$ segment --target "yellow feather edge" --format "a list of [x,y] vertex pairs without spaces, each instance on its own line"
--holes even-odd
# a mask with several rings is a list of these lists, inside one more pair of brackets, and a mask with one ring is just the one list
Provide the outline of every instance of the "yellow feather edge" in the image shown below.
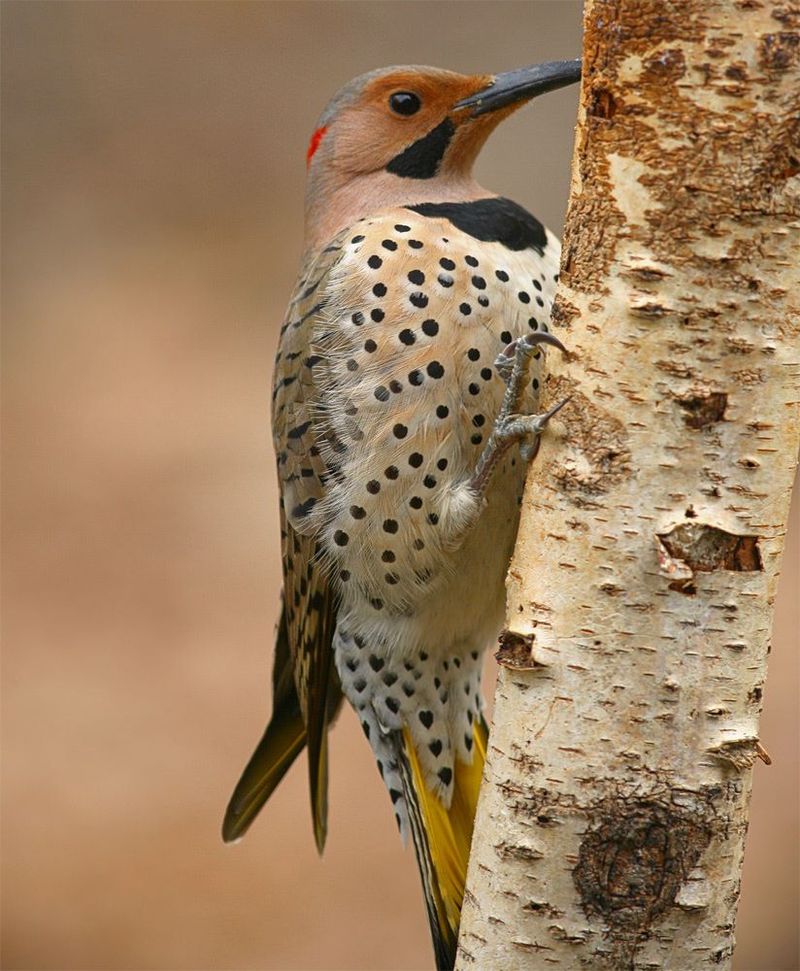
[[476,723],[474,737],[475,747],[473,761],[469,764],[456,760],[455,764],[453,797],[448,811],[438,797],[427,788],[410,734],[406,728],[403,732],[405,747],[428,839],[432,862],[438,878],[438,895],[445,913],[440,913],[440,924],[444,918],[453,936],[457,935],[464,892],[472,833],[483,767],[486,755],[486,733],[483,725]]

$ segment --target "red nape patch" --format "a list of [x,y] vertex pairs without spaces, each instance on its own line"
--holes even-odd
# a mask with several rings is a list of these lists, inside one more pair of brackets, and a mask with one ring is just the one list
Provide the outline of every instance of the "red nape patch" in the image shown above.
[[307,151],[306,160],[308,165],[311,161],[327,131],[327,126],[323,126],[315,130],[311,137]]

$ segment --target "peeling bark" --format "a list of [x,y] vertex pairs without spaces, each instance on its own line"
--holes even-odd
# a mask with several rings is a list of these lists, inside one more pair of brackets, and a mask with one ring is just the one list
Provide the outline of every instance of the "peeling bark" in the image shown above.
[[800,5],[756,0],[588,0],[585,15],[584,77],[554,330],[573,354],[563,363],[552,357],[542,405],[573,396],[549,428],[529,477],[518,543],[508,580],[508,618],[498,657],[502,665],[463,911],[458,968],[698,969],[730,967],[753,762],[768,757],[757,741],[772,615],[800,434]]

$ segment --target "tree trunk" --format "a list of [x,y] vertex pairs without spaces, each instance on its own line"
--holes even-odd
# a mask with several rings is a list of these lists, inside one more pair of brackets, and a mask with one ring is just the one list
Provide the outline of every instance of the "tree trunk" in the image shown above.
[[800,223],[800,6],[757,0],[588,0],[585,15],[584,77],[554,330],[573,353],[565,363],[551,353],[543,406],[573,396],[549,427],[529,477],[518,543],[508,580],[508,628],[502,639],[496,705],[464,904],[458,968],[659,968],[684,971],[730,967],[753,763],[760,754],[758,730],[775,594],[800,436],[800,288],[798,234]]

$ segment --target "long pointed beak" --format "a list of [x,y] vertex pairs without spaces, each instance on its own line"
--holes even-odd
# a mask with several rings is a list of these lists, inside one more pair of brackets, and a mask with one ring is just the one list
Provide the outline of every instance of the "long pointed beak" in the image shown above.
[[478,116],[521,101],[528,100],[539,95],[579,81],[581,76],[581,60],[576,60],[549,62],[496,75],[491,83],[485,88],[457,103],[455,109],[471,109],[471,116]]

